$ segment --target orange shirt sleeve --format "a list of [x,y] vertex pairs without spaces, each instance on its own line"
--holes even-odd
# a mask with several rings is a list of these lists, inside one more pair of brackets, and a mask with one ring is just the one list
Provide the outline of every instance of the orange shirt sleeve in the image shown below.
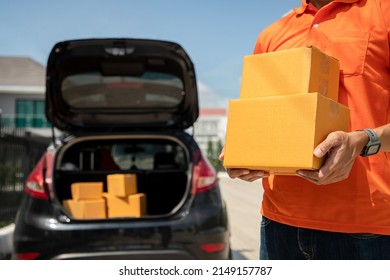
[[258,54],[263,52],[261,48],[260,41],[259,39],[260,35],[257,39],[257,41],[256,41],[254,49],[253,54]]
[[[390,1],[388,0],[379,0],[379,5],[382,12],[382,15],[381,15],[384,21],[387,31],[387,35],[389,43],[389,48],[390,46]],[[388,65],[390,69],[390,54],[389,52],[389,56]]]

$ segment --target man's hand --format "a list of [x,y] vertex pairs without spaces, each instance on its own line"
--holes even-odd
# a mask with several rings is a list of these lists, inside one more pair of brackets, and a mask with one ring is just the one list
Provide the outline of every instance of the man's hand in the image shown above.
[[[264,171],[256,170],[240,169],[236,169],[226,168],[226,171],[230,178],[235,179],[237,178],[248,182],[252,182],[259,179],[269,177],[269,173]],[[223,148],[219,157],[219,160],[223,161],[224,157],[224,150]]]
[[326,139],[315,148],[314,153],[316,157],[321,158],[327,155],[327,157],[323,165],[318,171],[300,170],[296,173],[301,177],[306,179],[317,185],[325,185],[338,182],[348,178],[356,157],[360,154],[364,146],[368,141],[368,137],[364,132],[358,131],[346,133],[348,132],[337,131],[330,133]]

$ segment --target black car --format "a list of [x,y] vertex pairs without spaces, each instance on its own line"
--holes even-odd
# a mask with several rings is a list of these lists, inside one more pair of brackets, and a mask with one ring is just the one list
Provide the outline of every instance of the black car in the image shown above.
[[[230,258],[229,228],[226,207],[221,195],[216,172],[203,155],[191,132],[191,128],[198,117],[198,101],[195,70],[189,56],[181,46],[173,42],[155,40],[116,38],[71,40],[57,43],[53,48],[48,59],[46,93],[46,115],[51,124],[63,133],[53,136],[53,141],[27,179],[24,197],[18,212],[15,225],[13,259],[226,259]],[[115,186],[118,196],[109,201],[110,185],[109,178],[119,176]],[[129,195],[126,183],[135,185]],[[134,208],[129,213],[128,205]]]

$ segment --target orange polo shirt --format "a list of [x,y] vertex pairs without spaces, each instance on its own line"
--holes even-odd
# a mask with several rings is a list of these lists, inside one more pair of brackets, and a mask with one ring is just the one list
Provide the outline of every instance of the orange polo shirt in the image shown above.
[[[390,52],[389,47],[390,25],[390,0],[344,0],[334,1],[319,10],[302,0],[302,5],[261,32],[257,40],[254,53],[261,53],[311,45],[340,60],[341,73],[340,80],[339,101],[349,107],[351,112],[351,129],[375,128],[390,122]],[[390,153],[382,153],[373,156],[357,158],[348,179],[325,186],[317,186],[297,176],[273,176],[263,180],[264,194],[261,214],[273,220],[295,226],[329,231],[355,233],[373,233],[390,235]]]

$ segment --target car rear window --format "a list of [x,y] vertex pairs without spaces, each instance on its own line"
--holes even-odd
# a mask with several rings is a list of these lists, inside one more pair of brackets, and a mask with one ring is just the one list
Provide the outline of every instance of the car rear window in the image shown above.
[[161,139],[127,139],[125,140],[110,140],[82,141],[72,145],[64,150],[63,156],[60,156],[59,165],[62,170],[94,171],[99,170],[140,170],[144,171],[173,169],[178,170],[184,170],[188,168],[187,156],[183,147],[172,141]]
[[108,109],[125,108],[129,109],[168,108],[173,108],[182,102],[184,95],[184,85],[180,78],[172,74],[148,71],[136,76],[124,75],[114,75],[104,76],[101,72],[95,71],[93,72],[86,72],[73,74],[64,78],[61,85],[62,97],[68,106],[77,109],[99,108]]

